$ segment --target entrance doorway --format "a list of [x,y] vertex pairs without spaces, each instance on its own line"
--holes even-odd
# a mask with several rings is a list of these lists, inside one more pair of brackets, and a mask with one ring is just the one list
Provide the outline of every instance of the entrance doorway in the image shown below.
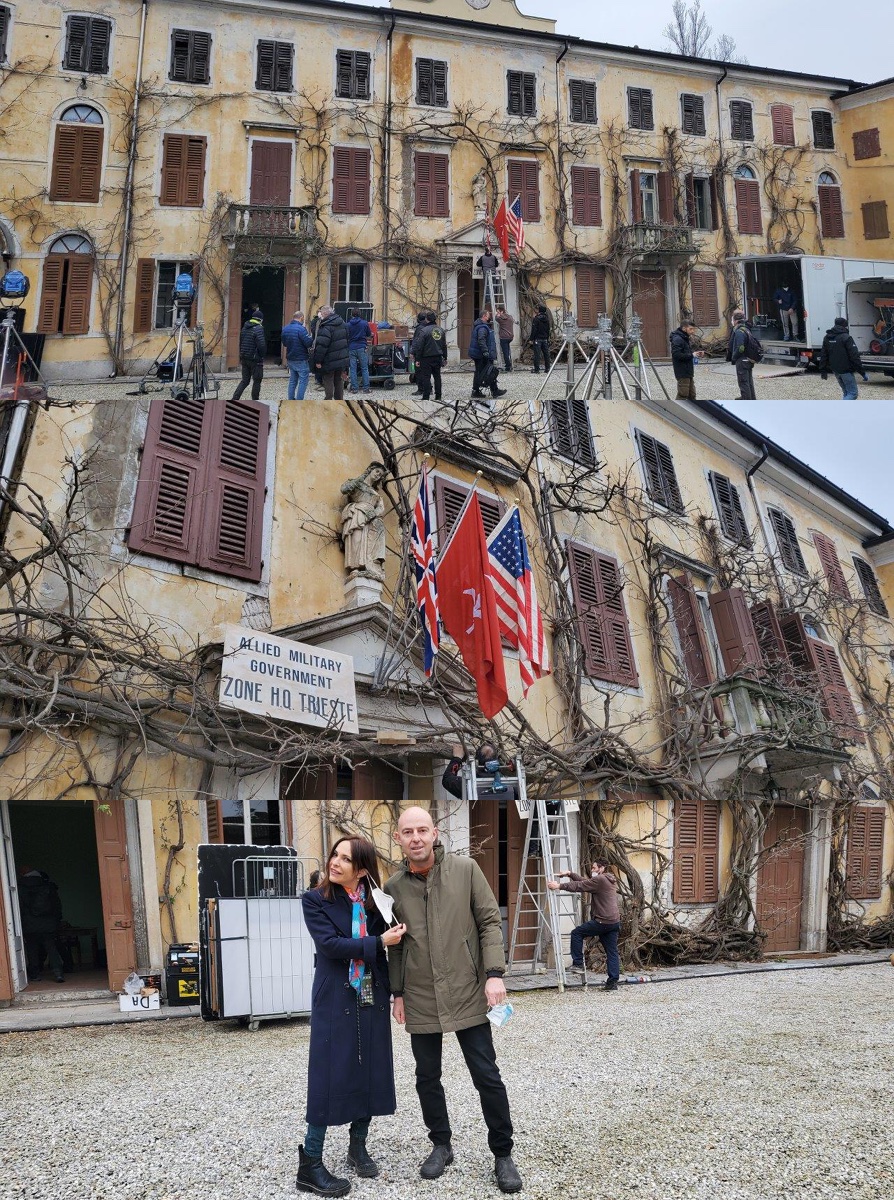
[[[512,790],[504,796],[479,798],[472,805],[470,813],[470,839],[473,855],[481,868],[498,902],[503,924],[504,944],[508,950],[517,906],[520,875],[526,830],[526,824],[519,815]],[[530,957],[533,949],[533,932],[536,928],[536,913],[532,907],[530,912],[524,910],[520,921],[519,940],[522,944],[518,958]]]
[[283,325],[290,321],[299,304],[300,286],[300,267],[241,264],[237,263],[231,267],[228,303],[226,364],[229,369],[239,368],[239,338],[242,326],[255,305],[264,313],[264,328],[267,341],[267,363],[279,365],[281,358],[281,333]]
[[471,270],[458,270],[457,275],[457,334],[459,355],[462,360],[469,360],[468,351],[473,325],[483,302],[483,280],[472,276]]
[[666,294],[666,274],[662,271],[634,270],[631,275],[632,307],[634,312],[641,317],[643,324],[642,338],[645,349],[652,359],[668,359],[669,353]]
[[774,810],[768,821],[763,840],[763,859],[758,871],[756,912],[758,925],[768,935],[763,950],[773,952],[800,949],[801,913],[803,894],[803,874],[807,820],[807,812],[804,808],[782,807]]

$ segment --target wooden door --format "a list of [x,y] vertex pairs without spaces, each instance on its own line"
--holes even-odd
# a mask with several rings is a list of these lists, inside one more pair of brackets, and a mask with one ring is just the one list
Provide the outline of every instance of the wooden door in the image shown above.
[[18,887],[7,800],[0,800],[0,1002],[14,999],[16,993],[27,986],[26,963],[18,900]]
[[[521,818],[514,800],[507,804],[507,825],[506,830],[507,848],[508,938],[511,939],[516,910],[518,906],[520,877],[528,822]],[[522,961],[533,958],[538,920],[536,910],[531,899],[527,897],[520,912],[516,959]],[[534,891],[543,884],[539,880],[541,865],[537,858],[528,859],[526,874],[527,885]]]
[[807,822],[807,811],[801,808],[782,807],[774,809],[764,833],[762,861],[758,873],[757,896],[757,924],[768,935],[764,947],[765,953],[800,949],[801,914],[804,858]]
[[471,272],[466,270],[458,270],[457,275],[457,334],[460,359],[465,360],[469,358],[468,351],[474,319],[474,283]]
[[472,803],[470,811],[470,842],[473,854],[495,896],[499,897],[499,801],[494,799],[479,799]]
[[235,263],[230,270],[227,319],[226,362],[227,370],[238,369],[240,364],[239,347],[239,342],[242,323],[242,305],[243,267]]
[[136,967],[136,952],[133,925],[133,913],[128,862],[124,804],[120,798],[103,807],[95,803],[94,810],[107,959],[110,989],[120,991],[124,980]]
[[654,359],[668,359],[669,353],[666,296],[665,285],[666,277],[663,271],[633,271],[631,278],[633,312],[641,317],[643,324],[643,343],[649,356]]
[[292,148],[290,143],[283,141],[253,141],[252,146],[250,190],[250,205],[288,207],[291,200],[291,178]]

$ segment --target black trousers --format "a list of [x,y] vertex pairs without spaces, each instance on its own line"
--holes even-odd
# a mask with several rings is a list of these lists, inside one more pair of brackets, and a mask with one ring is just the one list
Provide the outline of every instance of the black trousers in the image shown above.
[[[491,366],[491,359],[476,359],[474,373],[472,388],[472,392],[480,392],[483,387],[487,386],[482,381],[484,376]],[[489,385],[491,393],[495,398],[498,390],[498,381],[495,381]]]
[[[505,1157],[513,1152],[513,1131],[507,1094],[497,1065],[490,1022],[486,1022],[455,1033],[475,1087],[479,1094],[482,1111],[488,1131],[488,1144],[494,1157]],[[445,1096],[441,1081],[443,1034],[411,1034],[411,1046],[416,1065],[416,1088],[424,1121],[433,1145],[447,1145],[451,1139],[451,1131]]]
[[504,339],[500,338],[500,345],[503,358],[504,366],[507,371],[511,371],[512,367],[511,344],[512,339]]
[[416,382],[424,400],[428,400],[431,394],[433,382],[435,399],[440,401],[442,392],[441,371],[443,360],[440,356],[436,359],[425,359],[417,360],[416,369]]
[[232,397],[233,400],[239,399],[250,382],[252,383],[252,399],[257,402],[260,398],[261,383],[263,379],[264,367],[263,362],[256,362],[252,360],[241,359],[242,378],[241,382],[237,387]]
[[544,370],[548,370],[550,363],[550,358],[549,343],[548,339],[536,339],[532,341],[534,370],[537,371],[540,369],[540,360],[542,356]]
[[753,381],[753,364],[751,360],[741,357],[735,362],[737,379],[740,390],[740,398],[746,400],[752,400],[756,399]]

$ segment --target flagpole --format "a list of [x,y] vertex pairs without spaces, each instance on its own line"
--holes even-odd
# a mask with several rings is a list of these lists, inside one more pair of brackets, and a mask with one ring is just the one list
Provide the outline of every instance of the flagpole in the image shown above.
[[475,480],[465,499],[460,511],[456,518],[443,546],[438,552],[438,562],[442,559],[450,544],[464,514],[477,490],[478,483],[484,473],[480,471],[476,473]]

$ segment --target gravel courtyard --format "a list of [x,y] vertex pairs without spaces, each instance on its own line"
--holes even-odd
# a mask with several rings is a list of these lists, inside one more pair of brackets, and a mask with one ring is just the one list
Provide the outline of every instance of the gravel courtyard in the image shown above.
[[[894,1194],[894,1110],[890,1099],[894,1049],[894,969],[883,965],[765,973],[622,987],[619,992],[528,993],[517,997],[514,1021],[495,1035],[516,1123],[517,1159],[531,1200],[633,1197],[644,1200],[881,1200]],[[234,1025],[187,1020],[9,1035],[0,1038],[0,1197],[19,1200],[281,1200],[293,1196],[298,1143],[301,1139],[308,1031],[305,1021],[262,1025],[256,1034]],[[427,1145],[414,1092],[408,1037],[394,1029],[399,1114],[374,1122],[369,1146],[383,1168],[379,1181],[356,1181],[352,1193],[362,1200],[498,1196],[478,1105],[453,1038],[445,1042],[445,1075],[458,1159],[439,1182],[423,1183],[415,1172]],[[332,1169],[343,1169],[347,1130],[330,1134],[325,1158]]]

